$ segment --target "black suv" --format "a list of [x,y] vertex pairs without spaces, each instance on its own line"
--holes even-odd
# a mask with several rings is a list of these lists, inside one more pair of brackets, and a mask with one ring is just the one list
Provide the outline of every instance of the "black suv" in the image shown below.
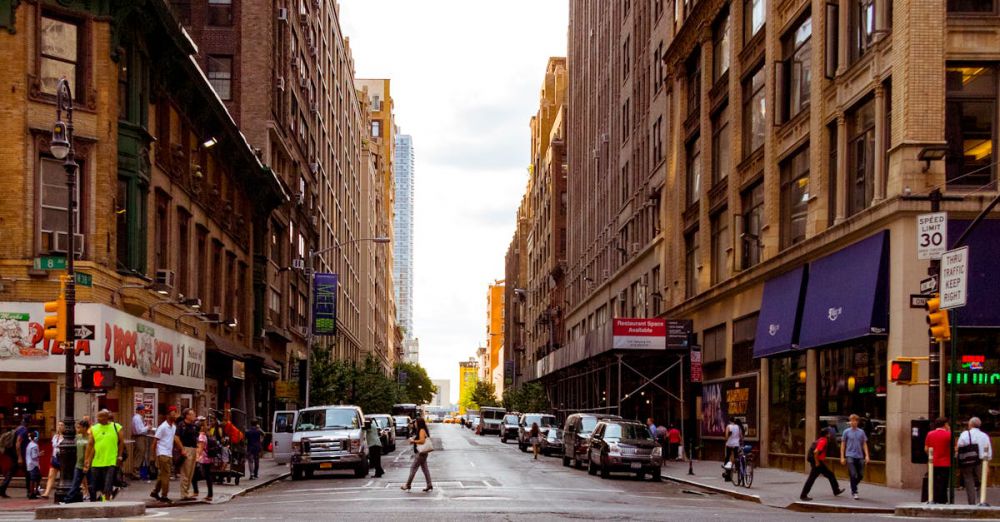
[[583,465],[587,462],[588,442],[590,436],[599,421],[606,419],[621,419],[616,415],[581,413],[577,413],[568,416],[562,431],[563,445],[563,455],[562,460],[563,466],[569,466],[572,461],[576,469],[582,469]]
[[517,440],[518,436],[519,420],[520,413],[513,412],[508,412],[504,417],[502,421],[500,436],[501,442],[506,443],[509,439]]
[[662,449],[653,439],[647,426],[637,421],[615,420],[608,419],[598,423],[589,439],[588,460],[588,474],[595,475],[599,470],[602,478],[608,478],[611,472],[634,472],[641,481],[648,472],[656,482],[661,479]]

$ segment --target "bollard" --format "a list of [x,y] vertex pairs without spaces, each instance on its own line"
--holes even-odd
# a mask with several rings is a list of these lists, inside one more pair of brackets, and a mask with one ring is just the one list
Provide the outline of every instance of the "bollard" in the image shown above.
[[928,471],[927,494],[927,500],[928,504],[934,504],[934,469],[933,464],[934,452],[934,448],[927,448],[928,458]]
[[989,464],[989,460],[982,460],[981,463],[982,467],[981,484],[980,490],[979,492],[980,498],[979,502],[981,506],[986,504],[987,483]]

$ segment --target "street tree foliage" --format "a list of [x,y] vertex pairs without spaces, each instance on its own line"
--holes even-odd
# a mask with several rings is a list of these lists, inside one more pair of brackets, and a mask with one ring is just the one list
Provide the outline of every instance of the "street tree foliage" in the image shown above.
[[503,406],[509,411],[514,411],[523,413],[536,412],[548,412],[551,408],[551,404],[543,386],[538,383],[528,383],[515,388],[508,388],[503,395]]
[[460,408],[464,411],[471,410],[475,410],[479,408],[472,401],[473,391],[474,393],[474,388],[466,387],[460,391],[459,404]]
[[393,404],[409,402],[420,404],[429,402],[434,389],[424,369],[418,365],[407,364],[406,374],[416,381],[412,387],[421,393],[411,393],[407,387],[397,382],[396,376],[401,365],[397,365],[396,374],[386,375],[378,361],[370,356],[362,363],[332,359],[330,349],[317,346],[314,350],[311,373],[310,405],[335,405],[350,404],[358,406],[366,413],[389,413]]
[[[433,395],[438,392],[424,368],[418,364],[412,363],[398,363],[395,368],[395,377],[399,385],[399,392],[398,403],[413,403],[419,405],[430,403]],[[405,379],[401,378],[405,373]]]
[[474,388],[469,401],[473,410],[486,406],[499,406],[499,402],[496,395],[495,385],[491,382],[487,382],[479,381]]

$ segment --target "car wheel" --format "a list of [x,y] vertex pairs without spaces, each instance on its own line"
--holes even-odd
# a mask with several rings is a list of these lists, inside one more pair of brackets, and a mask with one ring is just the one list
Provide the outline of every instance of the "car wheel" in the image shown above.
[[588,461],[587,471],[589,475],[596,475],[596,468],[593,463],[592,461]]
[[307,479],[312,479],[314,475],[314,470],[312,469],[308,469],[304,470],[304,477]]
[[610,473],[606,465],[602,464],[600,470],[600,474],[602,479],[607,479],[610,475]]
[[577,459],[574,459],[573,466],[577,469],[583,469],[583,465],[579,458],[575,458]]
[[653,481],[657,482],[661,481],[662,474],[661,473],[661,469],[659,468],[655,468],[652,473],[651,477]]
[[367,476],[369,471],[369,467],[366,459],[365,461],[356,468],[354,474],[356,478],[363,478]]
[[501,441],[504,445],[505,444],[507,443],[507,439],[505,437],[501,437]]
[[302,471],[301,469],[296,467],[292,467],[291,473],[291,477],[293,481],[298,481],[302,479]]
[[643,471],[638,471],[636,474],[636,476],[637,480],[641,481],[644,480],[645,476],[645,472]]
[[566,456],[564,455],[562,458],[562,463],[563,467],[569,467],[570,463],[570,459]]
[[527,448],[526,445],[520,442],[518,442],[518,446],[521,451],[523,452],[527,452]]

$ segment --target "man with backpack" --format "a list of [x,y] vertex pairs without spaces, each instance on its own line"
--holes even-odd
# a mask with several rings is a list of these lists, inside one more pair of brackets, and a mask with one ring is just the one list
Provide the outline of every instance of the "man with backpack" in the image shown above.
[[27,495],[31,495],[26,467],[25,453],[29,442],[28,431],[28,416],[22,416],[21,423],[15,430],[6,433],[0,436],[0,450],[11,458],[11,466],[4,478],[3,482],[0,486],[0,498],[10,498],[7,494],[7,489],[13,477],[19,472],[23,472],[25,476]]
[[800,495],[800,499],[804,501],[811,501],[812,499],[808,495],[814,483],[821,474],[830,481],[831,487],[834,495],[838,496],[845,491],[839,487],[838,482],[834,474],[825,464],[828,450],[835,444],[833,437],[834,432],[832,428],[822,428],[819,436],[809,448],[809,452],[806,457],[811,467],[809,475]]

